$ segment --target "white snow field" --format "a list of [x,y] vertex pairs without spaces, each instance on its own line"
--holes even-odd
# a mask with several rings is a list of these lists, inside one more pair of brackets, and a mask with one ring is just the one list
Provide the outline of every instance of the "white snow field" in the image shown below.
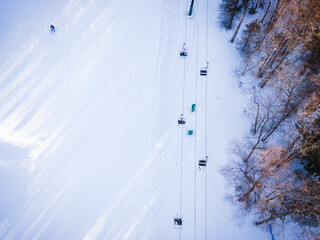
[[[2,0],[0,12],[0,141],[0,239],[157,239],[214,239],[218,240],[249,239],[270,239],[268,234],[254,227],[252,222],[248,221],[239,226],[232,218],[232,206],[223,199],[226,192],[225,182],[219,171],[227,160],[227,147],[231,140],[240,136],[246,125],[241,117],[244,101],[238,90],[233,70],[240,60],[235,49],[228,41],[231,33],[220,30],[217,20],[219,1],[209,0],[208,9],[208,56],[209,66],[207,88],[207,153],[209,157],[207,168],[200,170],[197,165],[199,159],[205,157],[206,95],[205,77],[199,77],[199,69],[206,64],[206,27],[207,0],[195,0],[193,19],[186,20],[186,12],[190,1],[168,0],[114,0],[24,1],[20,0],[6,1]],[[179,58],[179,51],[185,41],[189,56],[184,60]],[[181,211],[183,225],[181,229],[174,228],[173,219],[180,216]],[[178,127],[177,121],[182,111],[186,118],[186,126]],[[205,211],[205,176],[207,172],[207,211]],[[56,33],[51,35],[49,27],[53,23],[56,27]],[[197,110],[193,114],[190,110],[192,103],[197,103]],[[186,136],[186,129],[194,130],[193,136]],[[207,226],[204,220],[207,212]]]

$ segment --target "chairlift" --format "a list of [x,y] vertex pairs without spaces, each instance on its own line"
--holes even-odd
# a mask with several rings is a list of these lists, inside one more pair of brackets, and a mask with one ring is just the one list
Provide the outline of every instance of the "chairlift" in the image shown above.
[[187,54],[186,43],[184,43],[182,48],[180,52],[180,58],[188,57],[187,56]]
[[188,130],[187,133],[188,136],[192,136],[194,132],[193,130]]
[[207,76],[207,74],[209,62],[207,62],[206,65],[206,67],[202,67],[200,70],[200,76]]
[[206,167],[208,158],[208,156],[205,157],[207,158],[201,159],[199,161],[199,167]]
[[178,120],[178,125],[184,125],[186,121],[186,120],[183,115],[184,114],[181,114],[179,119]]
[[195,112],[196,108],[196,104],[192,104],[191,108],[191,112]]
[[192,18],[193,14],[193,8],[194,0],[192,0],[191,3],[188,14],[189,19],[190,18]]
[[178,226],[182,226],[182,219],[180,218],[174,218],[174,225]]

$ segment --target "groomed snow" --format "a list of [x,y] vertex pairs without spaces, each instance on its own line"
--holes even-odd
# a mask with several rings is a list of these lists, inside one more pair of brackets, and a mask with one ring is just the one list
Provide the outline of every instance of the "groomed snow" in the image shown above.
[[[180,230],[174,228],[173,218],[178,216],[180,207],[181,138],[183,138],[182,206],[183,226],[181,232],[182,239],[204,239],[205,234],[204,209],[204,172],[196,168],[196,162],[205,155],[205,79],[199,76],[199,69],[206,63],[206,1],[195,1],[194,18],[187,20],[187,34],[185,35],[185,15],[189,2],[174,0],[135,0],[118,1],[81,0],[59,1],[52,7],[53,1],[29,1],[15,0],[3,4],[0,11],[0,44],[0,170],[0,239],[179,239]],[[240,60],[234,47],[228,43],[231,33],[222,31],[217,22],[218,1],[209,1],[208,50],[208,151],[209,161],[207,166],[208,186],[208,239],[226,240],[241,239],[269,239],[269,235],[254,227],[252,222],[248,221],[239,226],[232,218],[232,206],[223,199],[226,192],[225,183],[219,171],[227,161],[227,147],[232,139],[240,137],[247,124],[241,117],[244,104],[233,73]],[[185,61],[186,67],[184,101],[182,105],[184,61],[178,55],[186,36],[189,54]],[[183,110],[188,122],[183,130],[177,126],[177,120]],[[195,136],[186,136],[185,129],[195,129]],[[197,113],[190,113],[191,104],[197,102]],[[51,23],[58,28],[53,36],[49,29]]]

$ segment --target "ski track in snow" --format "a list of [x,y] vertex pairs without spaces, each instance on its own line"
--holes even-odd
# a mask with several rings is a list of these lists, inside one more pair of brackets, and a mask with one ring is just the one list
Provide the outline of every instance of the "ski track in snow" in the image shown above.
[[[29,153],[22,159],[11,161],[0,159],[0,173],[11,168],[24,168],[27,181],[22,202],[8,204],[8,215],[0,214],[0,239],[178,239],[179,231],[173,227],[173,219],[179,211],[181,129],[177,125],[177,119],[181,113],[183,77],[183,61],[179,57],[179,52],[184,42],[186,2],[174,0],[138,1],[129,0],[125,1],[71,0],[55,14],[46,14],[57,27],[56,33],[51,35],[49,29],[51,22],[26,21],[25,27],[20,23],[13,23],[6,39],[2,40],[0,59],[0,141],[20,148]],[[232,221],[231,206],[224,201],[225,184],[218,170],[226,161],[226,147],[233,136],[240,136],[245,123],[239,118],[243,104],[242,99],[236,88],[232,71],[239,60],[233,48],[226,43],[230,34],[220,31],[216,23],[218,2],[209,1],[209,19],[208,124],[209,129],[208,136],[209,162],[207,167],[208,175],[208,239],[266,239],[266,235],[247,223],[242,229]],[[197,145],[195,150],[195,137],[184,137],[182,211],[183,220],[182,239],[194,239],[194,175],[195,161],[204,156],[204,80],[198,76],[197,126],[195,130]],[[187,50],[184,110],[187,121],[185,129],[195,128],[195,114],[190,112],[191,103],[195,103],[195,76],[200,73],[196,66],[196,51],[199,46],[198,68],[205,66],[205,25],[206,1],[195,2],[194,18],[187,21]],[[197,196],[196,239],[204,239],[204,172],[196,170]],[[10,183],[14,187],[22,183],[16,182]]]

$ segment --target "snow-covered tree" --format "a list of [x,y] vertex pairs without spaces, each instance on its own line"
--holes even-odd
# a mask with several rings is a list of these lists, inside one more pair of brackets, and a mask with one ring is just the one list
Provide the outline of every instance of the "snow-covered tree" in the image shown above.
[[219,19],[221,24],[224,28],[228,30],[232,28],[234,24],[235,19],[237,18],[241,10],[241,6],[239,5],[240,1],[241,0],[222,0],[222,1],[219,6],[220,13],[219,14]]
[[231,162],[224,168],[223,172],[233,190],[229,197],[239,211],[245,214],[253,210],[257,216],[256,225],[284,223],[293,223],[300,227],[298,239],[319,239],[320,225],[320,109],[320,6],[317,0],[278,0],[269,2],[267,9],[262,18],[247,24],[238,43],[247,64],[245,71],[253,75],[257,80],[247,84],[253,89],[249,106],[246,110],[246,115],[251,122],[250,130],[241,141],[233,144]]
[[246,23],[246,27],[243,31],[241,37],[241,39],[238,43],[239,47],[239,49],[247,55],[251,55],[255,49],[259,41],[260,33],[262,27],[261,27],[260,23],[256,18],[256,20],[251,23],[247,24]]

